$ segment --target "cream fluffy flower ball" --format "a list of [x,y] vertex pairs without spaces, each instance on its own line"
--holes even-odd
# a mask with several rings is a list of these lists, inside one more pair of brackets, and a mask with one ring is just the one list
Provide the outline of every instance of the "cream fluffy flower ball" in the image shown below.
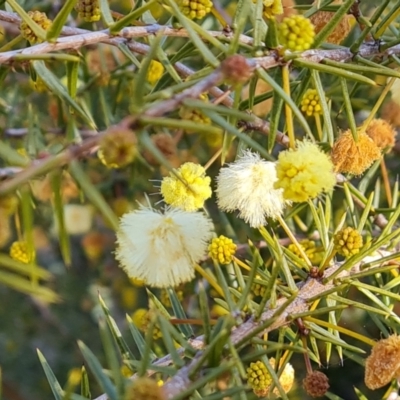
[[143,280],[146,285],[163,288],[173,286],[192,280],[195,274],[194,265],[207,253],[208,243],[213,237],[213,223],[203,212],[187,212],[177,209],[167,209],[162,213],[144,207],[138,210],[123,215],[120,221],[120,228],[117,234],[117,243],[116,258],[129,277]]
[[252,227],[257,228],[266,224],[266,217],[270,217],[276,219],[281,215],[285,207],[285,201],[283,198],[281,189],[274,189],[274,184],[277,179],[275,165],[275,163],[264,160],[256,153],[246,150],[240,158],[226,167],[221,169],[217,181],[217,189],[218,205],[222,210],[230,212],[237,210],[239,211],[239,217],[245,220]]

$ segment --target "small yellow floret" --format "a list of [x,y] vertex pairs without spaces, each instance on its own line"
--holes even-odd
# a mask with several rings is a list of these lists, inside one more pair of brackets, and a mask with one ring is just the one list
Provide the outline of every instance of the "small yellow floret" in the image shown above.
[[[151,320],[153,316],[153,311],[144,309],[138,309],[133,313],[131,317],[134,324],[138,329],[144,333],[146,333],[148,330]],[[158,326],[154,326],[153,333],[153,339],[156,340],[162,337],[162,335],[161,331]]]
[[[189,120],[195,122],[199,124],[207,125],[211,124],[211,122],[210,118],[203,114],[202,111],[197,109],[184,106],[180,108],[179,112],[179,116],[183,119],[185,120]],[[201,100],[205,102],[208,102],[208,97],[206,94],[202,94],[199,96],[199,100]],[[191,130],[186,130],[187,133],[191,133],[196,132]]]
[[308,89],[305,93],[302,99],[301,104],[301,111],[307,115],[308,116],[312,116],[321,115],[322,113],[322,109],[319,97],[317,90],[313,89]]
[[178,5],[182,13],[187,17],[191,19],[203,19],[206,15],[210,13],[213,6],[212,0],[177,0]]
[[169,176],[164,178],[161,184],[161,193],[164,197],[164,201],[168,204],[186,211],[195,211],[203,207],[205,200],[211,197],[212,191],[210,186],[211,178],[205,175],[205,169],[200,165],[191,162],[187,162],[178,169],[174,169]]
[[27,264],[33,261],[34,257],[34,254],[30,254],[28,253],[28,249],[27,242],[23,241],[16,241],[14,242],[13,242],[10,248],[10,257],[14,259],[23,263]]
[[[263,17],[267,19],[275,18],[274,17],[275,15],[279,15],[283,14],[283,11],[282,0],[264,0],[263,3]],[[253,3],[257,3],[257,0],[253,0]]]
[[147,73],[146,80],[152,85],[153,85],[160,79],[163,74],[164,71],[164,67],[160,62],[153,60],[150,63]]
[[99,1],[97,0],[78,0],[77,4],[75,6],[75,10],[77,11],[80,18],[87,22],[92,22],[99,21],[101,17],[101,11],[99,5]]
[[348,227],[337,232],[334,238],[334,246],[338,253],[346,257],[349,257],[355,254],[359,253],[360,249],[363,245],[363,239],[360,233],[356,229]]
[[278,179],[274,185],[275,189],[283,189],[283,196],[286,200],[296,202],[303,202],[316,197],[323,192],[328,192],[332,190],[336,182],[335,176],[333,172],[333,165],[330,159],[316,144],[306,141],[302,142],[298,142],[296,149],[291,149],[281,152],[278,159],[276,169]]
[[217,238],[214,238],[209,246],[209,254],[212,259],[222,264],[229,264],[232,260],[233,256],[235,253],[237,247],[233,240],[222,235]]
[[292,51],[302,51],[310,49],[314,41],[315,34],[314,27],[310,20],[301,15],[294,15],[289,17],[284,18],[282,22],[278,26],[278,30],[280,43],[283,47]]
[[[253,389],[254,393],[259,397],[265,397],[268,393],[271,386],[273,382],[272,378],[263,362],[260,360],[250,364],[250,367],[247,368],[247,377],[249,386]],[[287,363],[282,373],[279,378],[279,381],[285,393],[288,393],[291,389],[293,385],[294,381],[294,370],[291,364]],[[269,362],[272,368],[275,368],[275,359],[271,358]],[[279,390],[275,387],[273,391],[275,395],[279,396]]]
[[[45,13],[38,11],[29,11],[28,16],[37,24],[46,31],[48,31],[52,24],[52,20],[48,19]],[[44,42],[42,38],[41,40],[26,23],[22,20],[20,27],[21,35],[32,44]]]

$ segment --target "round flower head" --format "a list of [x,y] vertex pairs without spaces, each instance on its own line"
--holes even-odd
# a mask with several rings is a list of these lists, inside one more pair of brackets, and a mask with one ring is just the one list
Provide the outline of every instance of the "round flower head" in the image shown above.
[[382,119],[373,119],[369,124],[366,129],[366,133],[374,142],[379,149],[392,148],[395,144],[395,138],[397,134],[396,130],[392,127],[389,123]]
[[27,242],[23,241],[17,241],[13,242],[10,248],[10,257],[22,263],[28,264],[34,260],[35,256],[34,254],[29,254]]
[[214,260],[222,264],[229,264],[232,260],[237,248],[237,245],[233,243],[233,240],[222,235],[221,234],[218,238],[214,238],[208,248],[210,257]]
[[[250,364],[250,367],[247,368],[247,372],[248,382],[249,386],[253,388],[254,393],[259,397],[265,397],[268,393],[270,388],[273,383],[273,380],[266,367],[264,363],[260,360]],[[294,379],[294,370],[291,364],[287,363],[282,373],[279,378],[279,381],[285,393],[288,393],[291,389],[293,385]],[[271,358],[269,362],[272,368],[275,368],[275,359]],[[275,386],[273,392],[276,396],[280,396],[279,391]]]
[[302,51],[310,49],[314,41],[315,34],[314,27],[310,20],[305,17],[301,15],[294,15],[289,17],[284,18],[282,22],[278,25],[278,29],[279,37],[280,42],[284,48],[293,51]]
[[358,253],[359,253],[360,249],[363,245],[363,239],[360,233],[356,229],[349,227],[345,227],[347,228],[342,229],[335,234],[334,239],[334,246],[337,252],[342,256],[349,257]]
[[159,62],[153,59],[150,63],[147,73],[146,78],[148,82],[152,85],[156,85],[155,84],[161,77],[164,71],[164,66]]
[[205,175],[205,169],[200,165],[190,162],[186,162],[179,169],[175,169],[170,174],[170,176],[163,178],[161,185],[161,193],[163,196],[166,203],[172,206],[188,211],[195,211],[202,207],[203,207],[205,200],[211,197],[212,191],[210,186],[211,178]]
[[332,148],[331,157],[337,171],[341,173],[348,173],[354,175],[361,175],[366,169],[370,167],[373,162],[380,158],[381,152],[372,139],[365,132],[359,132],[357,143],[354,140],[350,130],[347,130],[336,140]]
[[312,116],[321,115],[322,113],[322,109],[321,104],[317,90],[313,89],[308,89],[305,93],[301,101],[301,111],[305,113],[308,117]]
[[131,278],[138,278],[144,281],[146,285],[163,288],[173,286],[177,286],[181,283],[192,280],[195,274],[194,266],[202,257],[206,255],[208,242],[212,239],[213,224],[202,212],[187,213],[178,209],[168,209],[163,213],[144,208],[125,214],[120,221],[120,228],[117,234],[117,244],[116,257],[127,274]]
[[400,336],[396,335],[392,335],[387,338],[378,341],[372,349],[371,355],[366,359],[365,370],[365,383],[367,387],[373,390],[383,387],[387,384],[394,378],[400,377]]
[[213,6],[212,0],[178,0],[178,5],[182,13],[186,16],[191,19],[203,19],[206,15],[210,13]]
[[333,189],[336,181],[333,171],[333,165],[330,159],[317,145],[307,141],[302,142],[298,142],[296,150],[291,149],[281,152],[278,159],[276,168],[278,179],[273,186],[277,189],[283,189],[283,197],[287,200],[297,202],[303,202],[316,197],[323,192],[327,192]]
[[218,205],[222,210],[230,212],[237,210],[239,211],[239,217],[244,219],[252,227],[257,228],[266,224],[266,217],[277,218],[281,215],[285,206],[285,202],[283,198],[281,189],[274,189],[274,184],[277,179],[275,167],[275,163],[263,160],[258,154],[247,150],[240,158],[226,167],[221,169],[217,181],[217,189]]
[[[38,11],[29,11],[28,16],[37,24],[46,31],[48,31],[52,24],[52,20],[48,19],[45,13]],[[28,25],[25,21],[21,21],[20,25],[20,29],[22,37],[29,41],[31,44],[40,43],[44,41],[36,35]]]

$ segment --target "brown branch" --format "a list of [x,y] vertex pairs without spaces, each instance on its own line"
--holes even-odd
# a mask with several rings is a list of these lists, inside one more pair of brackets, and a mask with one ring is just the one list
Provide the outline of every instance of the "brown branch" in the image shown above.
[[[322,283],[322,279],[315,279],[310,277],[304,282],[297,283],[298,292],[294,301],[280,314],[276,316],[276,311],[285,303],[287,299],[283,297],[278,300],[275,307],[271,308],[270,302],[266,303],[265,310],[258,321],[253,317],[241,324],[231,332],[230,341],[234,346],[242,342],[244,338],[264,334],[290,324],[290,320],[297,314],[305,312],[311,308],[310,299],[319,298],[326,292],[337,286],[339,281],[350,277],[354,274],[360,271],[362,264],[375,262],[393,253],[381,249],[378,254],[372,256],[368,256],[362,261],[353,266],[351,270],[347,271],[342,271],[336,279],[325,284]],[[164,392],[167,399],[171,399],[176,395],[189,388],[192,382],[189,378],[190,372],[196,365],[204,347],[203,335],[188,341],[191,346],[198,351],[193,359],[187,365],[182,368],[163,385]],[[172,358],[168,355],[152,363],[155,366],[167,366],[172,364]],[[325,271],[323,278],[326,278],[335,273],[343,262],[339,262]],[[260,326],[275,318],[274,322],[264,330],[262,332],[256,333]],[[104,394],[94,400],[107,400],[108,396]],[[372,267],[368,270],[372,271],[376,268],[380,268],[382,264],[377,267]],[[182,357],[184,353],[183,349],[178,349]],[[150,366],[149,371],[149,376],[153,373]],[[130,378],[135,379],[137,375],[134,375]]]

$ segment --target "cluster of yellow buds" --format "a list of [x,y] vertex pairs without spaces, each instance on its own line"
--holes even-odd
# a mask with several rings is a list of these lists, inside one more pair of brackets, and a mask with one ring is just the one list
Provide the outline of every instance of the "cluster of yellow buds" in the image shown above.
[[99,21],[101,17],[101,14],[98,0],[78,0],[77,4],[75,6],[75,10],[77,11],[80,18],[87,22],[92,22]]
[[[323,249],[316,246],[316,242],[311,240],[305,239],[299,242],[299,243],[301,247],[304,251],[308,258],[314,265],[319,264],[319,262],[321,262],[323,254]],[[289,250],[293,253],[300,258],[302,258],[302,257],[299,250],[296,245],[292,243],[288,247]]]
[[137,148],[136,146],[137,140],[134,132],[128,129],[112,128],[104,135],[99,144],[98,157],[103,164],[109,168],[120,168],[124,167],[133,161],[137,152]]
[[[266,291],[266,286],[262,284],[255,282],[252,284],[251,291],[254,295],[258,297],[259,296],[263,297]],[[260,279],[260,276],[256,276],[256,279]]]
[[[134,312],[132,316],[132,320],[134,324],[138,329],[144,333],[146,333],[148,330],[152,317],[153,313],[151,310],[143,309],[139,309]],[[156,340],[162,337],[162,333],[158,326],[156,325],[155,324],[153,331],[153,339]]]
[[[202,124],[207,125],[211,124],[211,120],[200,111],[196,109],[183,106],[185,107],[180,108],[179,115],[181,118],[186,120],[190,120],[199,124]],[[208,102],[208,96],[205,94],[201,94],[198,99]],[[190,133],[192,132],[187,132]]]
[[[282,0],[263,0],[263,17],[267,19],[275,18],[274,17],[275,15],[279,15],[283,14],[283,11]],[[257,0],[253,0],[253,3],[257,3]]]
[[23,241],[17,241],[13,242],[10,248],[10,257],[20,262],[27,264],[33,261],[35,255],[34,254],[30,254],[29,255],[27,242]]
[[146,79],[150,84],[151,85],[155,85],[156,82],[160,79],[164,72],[164,67],[159,61],[153,60],[150,63],[147,73]]
[[221,234],[218,238],[214,238],[208,248],[209,252],[209,256],[215,261],[219,262],[221,264],[229,264],[232,260],[233,256],[236,252],[237,246],[233,241],[233,240],[222,235]]
[[[259,360],[250,364],[250,365],[247,369],[247,381],[249,385],[253,390],[257,397],[265,397],[268,393],[271,386],[273,382],[272,378],[263,362]],[[279,378],[279,381],[285,393],[288,393],[291,389],[293,385],[294,381],[294,370],[291,364],[287,363],[282,373]],[[272,358],[268,361],[273,369],[275,366],[275,359]],[[279,392],[277,388],[272,391],[275,395],[279,396]]]
[[322,113],[322,109],[319,96],[316,89],[308,89],[305,93],[301,101],[301,111],[310,117],[310,116],[321,115]]
[[349,257],[355,254],[359,253],[360,249],[363,245],[363,239],[360,233],[356,229],[348,227],[337,232],[334,238],[334,247],[337,252],[341,255],[345,257]]
[[310,20],[301,15],[294,15],[289,17],[284,18],[282,22],[278,25],[278,29],[280,44],[285,48],[292,51],[302,51],[310,49],[314,41],[315,34],[314,27]]
[[[170,298],[166,289],[162,289],[160,293],[160,300],[162,304],[166,307],[172,307],[172,304]],[[182,302],[183,300],[184,295],[183,290],[179,287],[175,289],[175,292],[179,301]]]
[[[52,24],[52,20],[48,19],[46,14],[42,12],[38,11],[29,11],[28,16],[37,24],[46,31],[49,29]],[[39,43],[43,41],[43,40],[37,37],[37,36],[28,25],[26,22],[22,21],[20,27],[21,35],[32,44]]]
[[203,19],[206,15],[210,13],[213,6],[212,0],[179,0],[178,5],[180,9],[184,15],[191,19]]
[[156,380],[146,377],[140,377],[135,379],[128,387],[125,395],[124,400],[166,400],[166,396],[162,388],[162,380],[160,385]]

